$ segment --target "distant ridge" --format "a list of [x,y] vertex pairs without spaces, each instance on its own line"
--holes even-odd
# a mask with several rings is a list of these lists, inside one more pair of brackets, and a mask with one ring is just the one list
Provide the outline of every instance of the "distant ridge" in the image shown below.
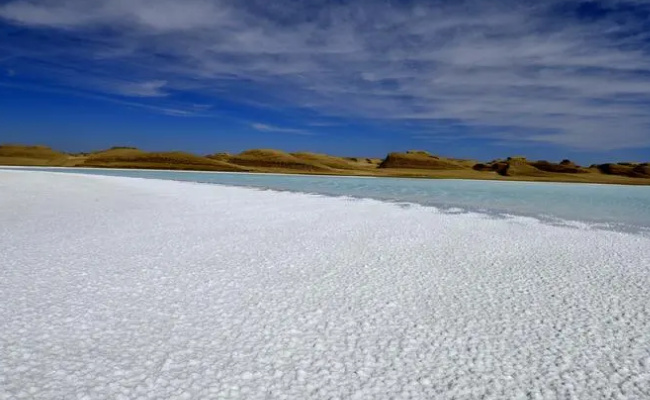
[[184,152],[148,152],[133,147],[117,146],[106,150],[77,154],[68,154],[54,150],[46,146],[29,146],[17,144],[0,145],[0,165],[152,169],[240,172],[264,172],[365,176],[394,177],[447,178],[597,183],[650,185],[650,163],[608,163],[582,167],[569,160],[553,163],[545,160],[529,161],[525,157],[515,156],[482,163],[477,161],[440,157],[421,150],[389,153],[384,159],[357,157],[340,157],[308,152],[298,152],[290,153],[273,149],[251,149],[238,154],[218,153],[202,156]]
[[227,158],[228,162],[233,164],[256,168],[286,169],[307,172],[311,171],[316,172],[332,172],[332,168],[317,161],[320,160],[307,160],[282,151],[269,149],[255,149],[245,151],[237,155]]
[[145,152],[135,148],[112,148],[108,150],[94,153],[89,155],[81,162],[76,166],[85,167],[128,168],[159,169],[198,170],[244,172],[249,170],[247,168],[221,161],[182,152]]

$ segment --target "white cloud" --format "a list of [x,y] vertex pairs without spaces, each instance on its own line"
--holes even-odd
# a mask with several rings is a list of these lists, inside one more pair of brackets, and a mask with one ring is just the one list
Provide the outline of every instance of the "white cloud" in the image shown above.
[[[477,128],[472,131],[506,140],[526,140],[589,149],[627,148],[650,145],[650,80],[650,56],[647,45],[650,35],[640,19],[628,14],[585,21],[567,19],[566,13],[552,13],[559,1],[535,2],[525,0],[438,2],[409,6],[384,2],[362,1],[335,5],[324,2],[297,3],[293,1],[166,0],[14,0],[0,7],[0,17],[21,25],[59,29],[69,36],[87,39],[82,47],[36,48],[28,57],[50,61],[53,75],[83,60],[102,60],[85,71],[86,77],[80,81],[75,74],[60,73],[61,79],[128,96],[151,97],[164,96],[171,91],[188,91],[240,101],[273,106],[299,106],[312,108],[324,115],[415,122],[423,129],[444,120]],[[108,87],[103,83],[127,75],[139,82]],[[256,130],[281,132],[282,128],[254,123]],[[622,1],[610,0],[590,3],[613,7]],[[647,7],[648,1],[633,1],[639,7]],[[441,135],[439,129],[431,129],[431,135]],[[116,76],[105,78],[112,70]]]
[[311,135],[311,132],[301,129],[291,128],[279,127],[271,125],[259,123],[254,123],[250,125],[254,129],[258,131],[264,132],[287,133],[292,134],[307,135]]
[[112,88],[115,93],[125,96],[132,97],[163,97],[169,95],[163,90],[167,83],[165,80],[153,80],[155,81],[137,82],[115,83]]
[[73,29],[100,25],[105,26],[118,25],[131,26],[138,25],[143,28],[164,31],[185,30],[211,26],[217,17],[223,17],[217,4],[209,1],[193,0],[187,5],[183,2],[171,0],[69,0],[59,1],[46,0],[42,1],[13,1],[1,7],[1,13],[4,18],[30,25]]

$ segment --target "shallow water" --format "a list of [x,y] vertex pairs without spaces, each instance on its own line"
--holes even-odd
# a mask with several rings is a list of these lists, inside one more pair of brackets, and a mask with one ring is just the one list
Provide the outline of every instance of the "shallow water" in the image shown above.
[[598,228],[646,232],[650,230],[650,187],[640,186],[525,182],[510,182],[440,179],[376,178],[265,174],[160,171],[146,170],[86,169],[80,168],[24,168],[30,170],[45,170],[54,172],[133,177],[196,182],[318,194],[332,196],[345,196],[357,198],[367,198],[400,203],[413,203],[428,206],[434,206],[450,212],[476,211],[499,215],[509,214],[531,216],[553,223],[564,224],[568,221],[586,222]]

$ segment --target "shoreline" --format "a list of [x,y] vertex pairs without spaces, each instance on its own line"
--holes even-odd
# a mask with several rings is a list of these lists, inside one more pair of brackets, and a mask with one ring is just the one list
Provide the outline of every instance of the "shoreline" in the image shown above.
[[433,176],[373,175],[337,174],[293,172],[222,171],[182,169],[147,168],[93,167],[71,166],[0,165],[0,169],[55,169],[65,170],[78,169],[83,170],[130,171],[153,172],[158,171],[162,172],[183,173],[220,174],[236,175],[234,174],[252,175],[291,176],[317,177],[340,178],[366,178],[370,179],[381,178],[389,179],[440,180],[470,181],[501,182],[553,184],[564,184],[597,185],[608,186],[612,185],[621,186],[650,186],[650,179],[640,178],[630,178],[632,181],[616,182],[619,178],[611,178],[613,182],[599,182],[575,180],[568,179],[564,180],[529,179],[522,177],[506,177],[499,175],[484,177],[471,177]]
[[[118,171],[117,169],[77,168],[83,171],[71,171],[65,167],[28,169],[31,167],[15,167],[4,171],[58,174],[80,177],[101,177],[135,179],[145,181],[171,182],[218,186],[228,188],[241,188],[259,191],[268,191],[278,193],[290,193],[329,198],[338,198],[358,200],[367,200],[400,206],[405,205],[435,209],[439,212],[446,213],[448,209],[458,208],[462,212],[449,214],[474,214],[486,216],[490,218],[531,218],[544,224],[574,228],[579,226],[584,229],[637,234],[650,237],[650,224],[636,223],[611,220],[602,220],[555,214],[553,211],[527,210],[510,210],[507,205],[483,205],[462,203],[452,204],[443,201],[424,202],[409,198],[404,199],[379,197],[371,193],[364,195],[344,193],[336,193],[313,190],[279,187],[265,186],[258,183],[238,184],[228,182],[173,179],[163,177],[147,176],[130,176],[115,174],[102,174],[101,171]],[[576,186],[566,182],[541,182],[503,181],[512,183],[529,184],[536,186],[568,186],[581,187],[585,185]],[[124,172],[178,172],[174,170],[153,170],[119,169]],[[477,181],[468,179],[449,179],[443,180],[472,183]],[[233,175],[237,173],[210,171],[200,171],[204,173],[228,174]],[[585,184],[596,185],[606,188],[612,186],[605,184]],[[83,170],[100,171],[97,173],[87,173]],[[279,176],[292,176],[292,174],[275,174]],[[262,173],[253,173],[258,176],[269,175]],[[301,177],[311,177],[309,174]],[[331,176],[332,179],[340,176]],[[631,188],[636,186],[625,186]]]

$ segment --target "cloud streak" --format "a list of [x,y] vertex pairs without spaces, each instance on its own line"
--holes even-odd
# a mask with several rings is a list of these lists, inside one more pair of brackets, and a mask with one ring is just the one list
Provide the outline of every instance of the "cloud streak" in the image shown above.
[[169,95],[163,90],[167,83],[166,81],[158,80],[153,81],[139,82],[132,82],[116,84],[113,88],[116,93],[128,97],[164,97]]
[[271,125],[259,123],[254,123],[250,125],[254,129],[261,132],[287,133],[288,134],[309,135],[313,134],[311,132],[300,129],[292,128],[279,127]]
[[[51,63],[50,70],[61,70],[81,61],[89,64],[84,76],[88,86],[102,87],[101,82],[121,76],[133,77],[133,83],[104,91],[125,96],[162,97],[176,90],[246,102],[253,101],[275,107],[307,107],[325,116],[344,117],[415,123],[420,137],[431,126],[431,136],[440,135],[439,125],[450,122],[472,128],[473,134],[495,140],[539,142],[580,149],[601,150],[650,146],[650,54],[649,5],[648,1],[539,2],[510,0],[503,2],[468,1],[395,4],[387,1],[327,2],[262,1],[194,0],[181,1],[119,0],[14,0],[0,7],[0,17],[13,24],[56,31],[63,40],[84,38],[82,46],[37,49],[19,56],[32,60],[42,58]],[[254,123],[255,130],[281,132],[282,128]],[[19,52],[9,46],[4,52]],[[73,83],[65,73],[61,79]]]

